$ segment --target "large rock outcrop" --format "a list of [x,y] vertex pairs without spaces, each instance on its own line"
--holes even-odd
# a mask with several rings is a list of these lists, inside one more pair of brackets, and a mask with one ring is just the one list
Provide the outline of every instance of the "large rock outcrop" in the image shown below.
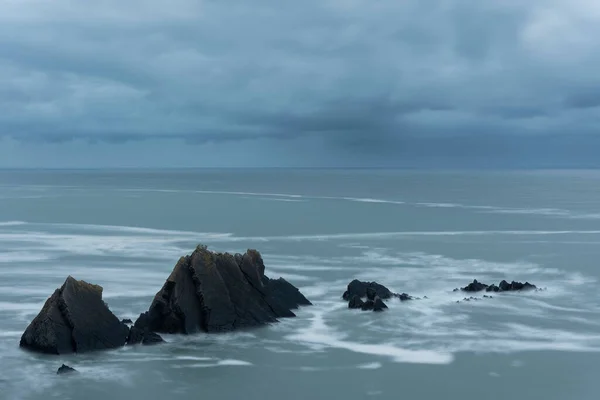
[[148,332],[191,334],[197,332],[227,332],[242,328],[254,327],[277,321],[280,318],[296,316],[291,310],[310,303],[294,286],[282,278],[273,280],[264,275],[265,267],[260,253],[255,250],[249,250],[244,254],[217,253],[210,251],[204,246],[199,246],[192,254],[181,258],[160,291],[156,295],[148,311],[140,316],[135,326]]
[[40,312],[27,328],[21,338],[20,346],[33,351],[52,354],[83,353],[98,350],[103,350],[124,346],[130,329],[118,319],[109,309],[102,299],[102,287],[82,281],[77,280],[69,276],[64,283],[46,302]]

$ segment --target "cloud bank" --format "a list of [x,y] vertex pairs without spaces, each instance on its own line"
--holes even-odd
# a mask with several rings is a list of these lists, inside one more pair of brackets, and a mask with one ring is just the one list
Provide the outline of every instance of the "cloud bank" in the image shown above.
[[[464,0],[318,0],[294,1],[282,0],[239,1],[145,0],[87,2],[71,0],[0,0],[0,161],[0,166],[302,166],[573,166],[595,166],[597,162],[590,149],[600,143],[600,6],[588,0],[491,0],[483,2]],[[207,155],[178,161],[177,156]]]

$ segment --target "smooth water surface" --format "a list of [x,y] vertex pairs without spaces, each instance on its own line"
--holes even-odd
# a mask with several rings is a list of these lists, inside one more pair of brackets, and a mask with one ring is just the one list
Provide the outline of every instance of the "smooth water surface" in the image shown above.
[[[0,171],[0,399],[152,399],[156,398],[283,399],[363,399],[367,398],[456,399],[472,398],[595,399],[600,388],[597,370],[600,359],[600,298],[596,291],[600,274],[600,173],[592,171],[487,172],[432,172],[367,170],[23,171]],[[199,242],[219,251],[241,252],[250,247],[262,251],[269,277],[283,276],[301,289],[315,305],[298,310],[298,317],[265,328],[225,335],[165,336],[169,344],[63,357],[35,355],[18,349],[19,337],[53,291],[70,275],[104,286],[104,299],[119,318],[133,318],[146,309],[180,256],[190,253]],[[349,281],[355,278],[379,281],[395,291],[428,298],[411,302],[388,301],[389,311],[379,314],[349,310],[340,297]],[[497,284],[501,279],[531,281],[546,291],[497,295],[492,299],[456,303],[465,296],[451,290],[474,279]],[[54,374],[64,361],[82,373],[59,377]]]

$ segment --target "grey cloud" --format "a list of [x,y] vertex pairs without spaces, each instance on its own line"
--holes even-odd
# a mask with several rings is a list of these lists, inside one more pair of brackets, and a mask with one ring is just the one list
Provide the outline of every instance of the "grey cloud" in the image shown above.
[[25,3],[0,0],[0,107],[0,134],[24,143],[81,141],[116,145],[150,140],[161,141],[178,140],[191,144],[264,140],[274,146],[276,140],[315,142],[343,161],[362,151],[385,154],[407,152],[459,158],[475,156],[463,153],[465,147],[489,149],[508,158],[509,153],[536,152],[533,141],[559,152],[561,147],[549,144],[569,135],[582,144],[599,131],[600,79],[595,71],[600,62],[600,49],[593,37],[600,37],[600,14],[585,0],[549,0],[515,1],[420,0],[398,1],[332,0],[299,2],[267,0],[250,4],[238,1],[198,2],[193,0],[128,2],[107,1],[92,5],[64,0],[56,0],[51,8],[41,0]]

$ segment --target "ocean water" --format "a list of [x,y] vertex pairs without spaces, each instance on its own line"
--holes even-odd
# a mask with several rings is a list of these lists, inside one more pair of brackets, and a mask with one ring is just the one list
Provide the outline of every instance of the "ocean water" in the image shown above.
[[[600,274],[600,171],[428,172],[381,170],[217,170],[153,171],[4,171],[0,171],[0,399],[106,399],[203,398],[236,399],[460,399],[469,398],[596,399],[600,386],[600,297],[597,291]],[[101,353],[67,356],[42,356],[19,350],[19,337],[53,291],[70,275],[104,286],[104,299],[119,318],[133,318],[146,309],[181,255],[189,254],[199,242],[219,251],[239,252],[251,247],[261,251],[270,277],[283,276],[297,286],[315,305],[298,310],[298,317],[259,329],[224,335],[170,336],[163,346],[125,348]],[[340,297],[351,279],[376,280],[394,290],[428,298],[411,302],[388,301],[389,310],[383,314],[349,310]],[[546,291],[495,295],[493,299],[456,303],[465,296],[451,291],[475,279],[494,284],[503,279],[533,282]],[[65,362],[82,373],[59,377],[54,373]]]

